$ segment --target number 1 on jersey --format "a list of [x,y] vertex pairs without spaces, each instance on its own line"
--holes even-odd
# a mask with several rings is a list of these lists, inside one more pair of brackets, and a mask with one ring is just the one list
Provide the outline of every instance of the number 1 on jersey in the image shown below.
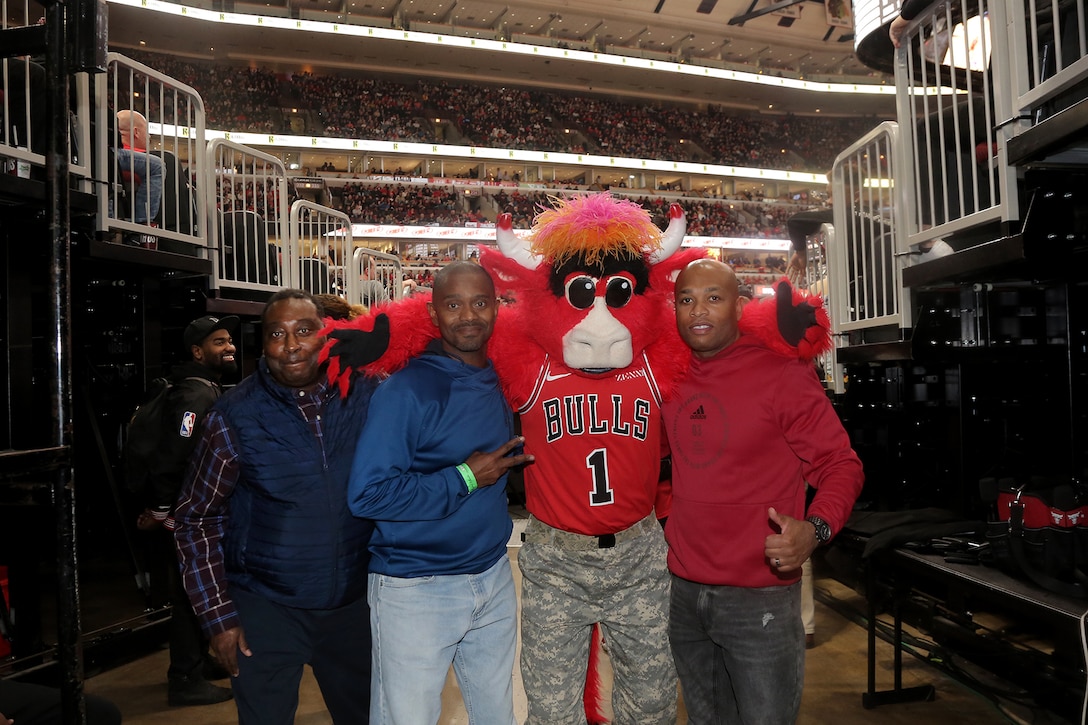
[[592,489],[590,495],[590,506],[608,505],[614,502],[614,495],[608,478],[607,449],[600,448],[591,452],[586,459],[586,464],[592,475]]

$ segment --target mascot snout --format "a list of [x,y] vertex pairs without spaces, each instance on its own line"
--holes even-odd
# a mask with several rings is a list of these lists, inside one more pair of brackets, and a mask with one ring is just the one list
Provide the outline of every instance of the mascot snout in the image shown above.
[[603,297],[596,297],[589,313],[563,337],[563,361],[569,368],[593,373],[630,366],[633,359],[632,340],[630,331],[612,315]]

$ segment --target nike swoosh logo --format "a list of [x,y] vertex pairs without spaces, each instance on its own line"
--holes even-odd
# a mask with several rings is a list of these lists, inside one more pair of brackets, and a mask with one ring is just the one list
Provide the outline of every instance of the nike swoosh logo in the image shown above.
[[566,373],[555,375],[548,373],[545,376],[545,382],[555,381],[569,376],[573,373]]

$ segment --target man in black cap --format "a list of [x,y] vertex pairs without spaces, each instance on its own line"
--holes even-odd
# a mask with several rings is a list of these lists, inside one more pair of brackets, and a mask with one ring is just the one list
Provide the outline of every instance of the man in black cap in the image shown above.
[[208,656],[208,644],[182,585],[173,540],[173,511],[191,455],[199,438],[204,414],[221,395],[220,383],[224,374],[233,374],[237,369],[233,337],[238,331],[240,320],[234,316],[217,317],[208,315],[192,321],[184,331],[183,342],[190,355],[190,360],[174,368],[169,376],[172,384],[161,421],[160,454],[150,474],[147,506],[138,517],[137,526],[140,530],[154,532],[156,556],[168,570],[166,577],[172,606],[169,641],[170,655],[168,702],[172,707],[215,704],[232,698],[231,689],[212,685],[207,678],[227,675],[221,668],[216,668]]

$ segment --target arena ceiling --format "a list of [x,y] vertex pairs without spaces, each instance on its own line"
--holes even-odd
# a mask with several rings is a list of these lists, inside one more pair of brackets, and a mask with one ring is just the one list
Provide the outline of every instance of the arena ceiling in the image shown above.
[[[617,46],[696,63],[702,58],[743,64],[772,77],[783,69],[802,76],[847,75],[873,84],[892,83],[889,76],[870,71],[853,56],[853,29],[835,24],[823,2],[808,0],[720,0],[600,0],[593,2],[514,0],[273,0],[264,4],[233,3],[233,11],[354,22],[414,30],[523,41],[522,36],[544,36],[578,51],[592,42],[601,47]],[[113,48],[137,47],[187,56],[258,64],[285,71],[298,69],[477,80],[488,85],[505,84],[666,101],[726,105],[764,112],[820,113],[894,117],[894,97],[819,93],[673,73],[595,64],[576,60],[504,54],[473,49],[215,23],[165,15],[143,8],[111,2],[108,33]],[[826,0],[836,8],[850,8],[849,0]],[[230,10],[228,0],[215,9]]]

